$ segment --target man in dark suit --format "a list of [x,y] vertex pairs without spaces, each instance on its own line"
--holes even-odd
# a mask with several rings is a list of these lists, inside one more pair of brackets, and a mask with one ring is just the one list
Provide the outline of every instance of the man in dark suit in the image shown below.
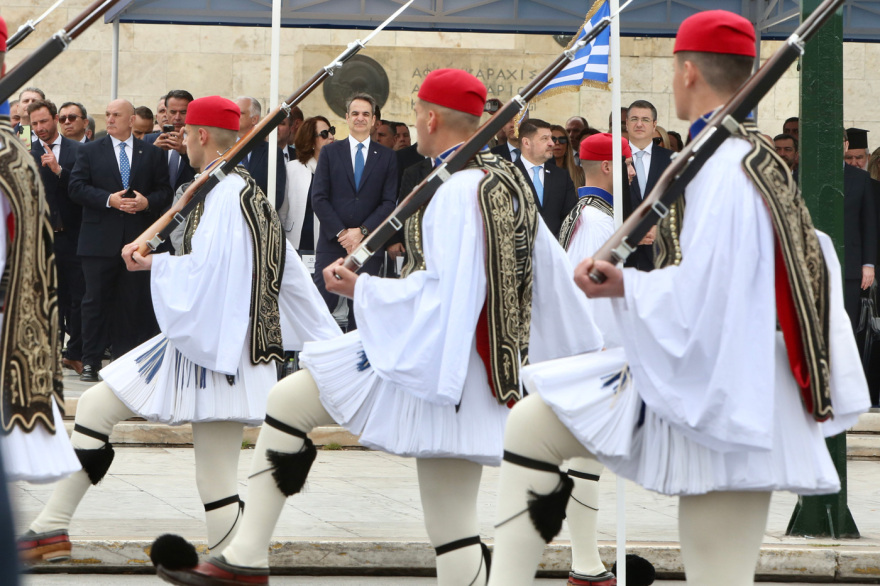
[[[397,197],[397,161],[395,152],[370,140],[370,132],[374,121],[375,101],[370,95],[359,93],[348,99],[346,118],[350,135],[347,140],[340,140],[322,147],[312,186],[312,206],[321,226],[316,251],[315,282],[332,312],[337,306],[339,297],[326,291],[322,272],[325,267],[348,254],[393,211]],[[378,274],[382,261],[381,255],[374,255],[360,271],[373,275]],[[350,303],[348,316],[349,330],[356,328],[353,307]]]
[[183,141],[183,131],[188,105],[194,98],[187,90],[172,90],[165,96],[166,116],[166,124],[174,125],[174,132],[154,132],[144,136],[144,141],[149,144],[153,144],[166,152],[166,161],[172,192],[176,192],[180,186],[193,180],[196,173],[189,162],[186,152],[186,147]]
[[28,105],[28,113],[33,131],[39,140],[33,144],[31,153],[40,170],[54,234],[54,248],[58,281],[58,298],[60,331],[66,332],[69,338],[62,364],[80,374],[82,369],[81,307],[85,286],[80,258],[76,252],[82,217],[82,206],[70,200],[68,193],[68,185],[80,143],[61,136],[58,131],[58,117],[55,104],[46,100],[37,100]]
[[570,211],[577,203],[576,190],[568,172],[554,164],[544,164],[553,158],[551,125],[547,122],[539,119],[530,119],[521,124],[519,132],[520,147],[522,156],[514,163],[530,184],[534,198],[541,216],[553,235],[557,238],[563,221]]
[[106,113],[107,137],[80,146],[71,176],[69,189],[71,199],[83,206],[83,220],[78,245],[86,286],[82,305],[83,363],[82,381],[96,382],[103,352],[105,323],[109,322],[109,335],[113,356],[120,356],[157,333],[158,328],[151,304],[149,273],[128,272],[120,255],[122,247],[135,239],[155,221],[157,212],[165,208],[171,199],[167,162],[164,151],[131,136],[135,109],[129,101],[120,99],[109,103]]
[[81,103],[73,102],[65,102],[58,108],[58,112],[61,134],[66,138],[82,143],[88,142],[86,134],[88,126],[88,114],[85,108]]
[[[844,164],[844,296],[845,308],[851,320],[854,331],[857,327],[861,305],[860,297],[861,291],[870,287],[874,279],[877,258],[878,228],[877,204],[870,175],[853,164]],[[849,141],[845,139],[845,151],[849,149]]]
[[[653,144],[653,134],[657,124],[657,109],[647,100],[637,100],[630,105],[627,112],[626,125],[636,176],[630,185],[631,205],[633,210],[639,206],[643,198],[652,190],[660,176],[671,161],[671,151]],[[653,245],[642,243],[624,265],[646,271],[654,270]],[[653,232],[645,238],[653,242]]]
[[[248,154],[242,164],[248,171],[262,191],[268,195],[268,183],[269,145],[268,141],[262,141]],[[243,96],[235,100],[241,111],[239,137],[243,139],[261,120],[262,109],[259,101],[252,97]],[[280,209],[285,195],[286,179],[286,172],[284,155],[281,149],[276,146],[275,153],[277,160],[276,174],[275,205],[276,211]]]
[[521,150],[519,137],[516,136],[516,116],[504,126],[502,130],[507,137],[507,142],[496,146],[490,149],[492,153],[498,155],[507,160],[515,163],[520,157]]

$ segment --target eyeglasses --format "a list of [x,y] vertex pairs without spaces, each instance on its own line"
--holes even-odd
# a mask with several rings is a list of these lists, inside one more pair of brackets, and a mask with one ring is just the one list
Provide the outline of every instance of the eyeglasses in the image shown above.
[[551,139],[554,144],[567,144],[569,139],[567,138],[569,137],[559,136],[560,137],[555,136],[551,136]]
[[328,130],[326,129],[316,133],[315,137],[320,137],[323,139],[327,139],[331,135],[335,136],[336,130],[335,126],[331,126]]
[[64,123],[65,123],[69,120],[71,122],[75,122],[77,119],[84,118],[84,117],[77,115],[71,114],[69,115],[63,115],[58,117],[59,122]]

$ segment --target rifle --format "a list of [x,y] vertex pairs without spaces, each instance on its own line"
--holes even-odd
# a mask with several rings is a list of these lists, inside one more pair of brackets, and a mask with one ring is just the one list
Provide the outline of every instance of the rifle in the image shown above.
[[70,43],[74,40],[114,5],[120,0],[97,0],[88,7],[25,59],[12,68],[0,81],[0,103],[4,102],[28,81],[45,67],[55,58],[67,49]]
[[[845,0],[825,0],[795,31],[777,51],[755,72],[744,83],[723,107],[714,113],[704,128],[680,153],[674,154],[672,161],[663,173],[652,190],[602,247],[595,253],[594,258],[616,264],[626,260],[649,230],[669,213],[669,208],[684,191],[686,187],[710,157],[728,137],[737,132],[739,126],[796,59],[803,54],[805,44],[843,4]],[[589,277],[596,283],[604,283],[606,276],[593,268]]]
[[63,0],[59,0],[54,4],[39,17],[35,21],[29,20],[22,24],[16,32],[7,41],[7,52],[16,46],[34,31],[37,24],[38,24],[65,1]]
[[348,60],[364,48],[369,41],[402,13],[415,0],[409,0],[363,40],[355,40],[332,62],[321,69],[274,110],[261,120],[259,124],[220,157],[211,170],[202,173],[192,182],[178,201],[134,241],[138,246],[138,251],[142,256],[156,250],[185,219],[189,213],[202,201],[215,186],[234,170],[236,166],[288,116],[291,108],[299,103],[304,99]]
[[381,250],[385,243],[398,231],[403,227],[403,222],[430,201],[437,189],[455,173],[463,168],[471,158],[483,148],[495,134],[520,112],[527,107],[528,102],[536,96],[569,62],[574,60],[577,52],[597,37],[633,0],[628,0],[617,12],[601,19],[584,36],[561,54],[517,95],[512,98],[488,120],[441,165],[437,167],[402,200],[391,214],[344,259],[343,267],[356,272],[362,267],[376,251]]

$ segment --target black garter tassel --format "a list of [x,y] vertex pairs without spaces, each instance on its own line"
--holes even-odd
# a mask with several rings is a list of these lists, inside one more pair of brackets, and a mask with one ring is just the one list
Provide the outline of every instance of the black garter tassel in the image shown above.
[[173,570],[189,569],[197,566],[199,562],[196,548],[183,537],[175,534],[163,534],[153,541],[150,552],[150,559],[155,567],[161,566],[166,569]]
[[559,472],[560,484],[552,493],[540,495],[531,490],[528,491],[528,509],[530,517],[534,526],[547,544],[559,533],[562,527],[562,523],[566,516],[565,512],[574,484],[573,480],[566,474]]
[[75,449],[75,453],[80,462],[83,469],[87,474],[92,485],[97,485],[104,477],[113,461],[115,454],[111,444],[105,443],[103,447],[94,449]]
[[272,474],[279,489],[286,497],[300,492],[304,486],[311,467],[316,457],[317,451],[314,444],[310,439],[306,438],[303,448],[300,452],[290,453],[268,450],[266,456],[273,468]]
[[[648,560],[635,554],[626,554],[626,568],[627,584],[630,586],[649,586],[655,582],[655,568]],[[611,571],[616,577],[617,573],[617,565],[616,561]]]

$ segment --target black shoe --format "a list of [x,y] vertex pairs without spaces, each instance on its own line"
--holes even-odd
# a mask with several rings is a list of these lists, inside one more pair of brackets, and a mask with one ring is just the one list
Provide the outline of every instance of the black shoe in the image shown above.
[[85,382],[99,382],[98,371],[96,367],[92,365],[83,365],[81,374],[80,375],[80,381]]

